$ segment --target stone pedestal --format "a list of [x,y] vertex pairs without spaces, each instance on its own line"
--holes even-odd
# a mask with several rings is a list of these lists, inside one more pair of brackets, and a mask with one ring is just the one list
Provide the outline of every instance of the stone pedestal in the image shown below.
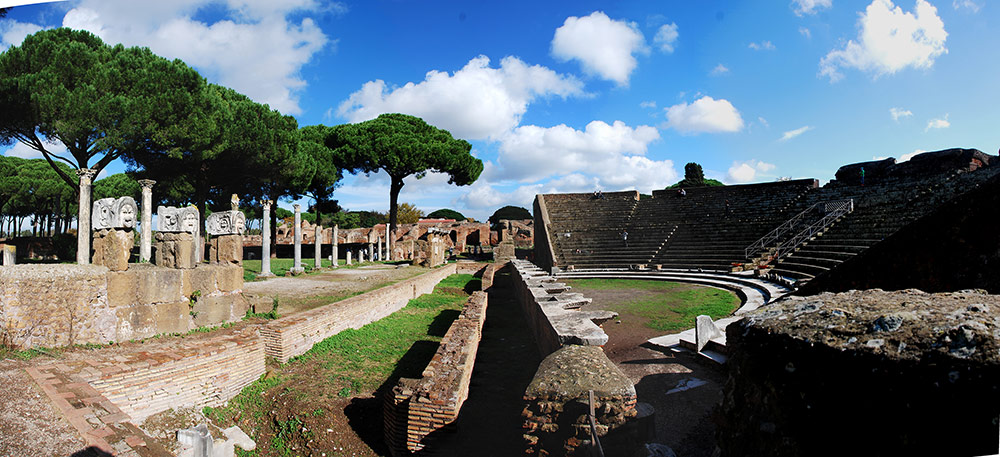
[[131,251],[134,245],[134,236],[132,230],[104,229],[93,233],[93,244],[94,250],[93,265],[102,265],[113,271],[124,271],[128,269],[128,263]]
[[155,235],[156,243],[156,247],[155,264],[162,267],[180,269],[190,269],[195,267],[194,256],[195,248],[194,241],[194,235],[186,232],[159,232]]
[[352,265],[352,254],[350,250],[349,249],[346,253],[346,265]]
[[243,256],[242,235],[222,235],[212,237],[210,244],[210,262],[214,264],[232,264],[242,266]]

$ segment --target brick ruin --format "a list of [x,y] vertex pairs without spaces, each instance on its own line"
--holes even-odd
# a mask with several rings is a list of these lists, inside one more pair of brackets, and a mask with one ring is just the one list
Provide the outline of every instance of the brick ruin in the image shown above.
[[[399,224],[395,241],[394,258],[412,260],[416,254],[422,250],[420,242],[428,242],[428,234],[440,234],[445,248],[458,252],[480,250],[497,246],[504,238],[500,230],[491,230],[490,224],[449,220],[426,220],[413,224]],[[385,224],[380,224],[373,227],[338,230],[337,244],[345,246],[338,254],[342,259],[350,249],[367,248],[368,244],[377,245],[380,241],[385,242]],[[509,237],[516,248],[527,249],[533,245],[533,220],[507,221]],[[292,225],[284,222],[277,227],[276,244],[280,250],[294,244]],[[307,221],[302,221],[302,246],[308,251],[315,248],[315,225]],[[321,243],[324,255],[329,255],[331,251],[327,247],[332,246],[334,228],[326,227],[321,229]],[[243,246],[247,248],[260,247],[262,239],[262,235],[243,235]],[[260,255],[256,250],[247,250],[247,256]]]

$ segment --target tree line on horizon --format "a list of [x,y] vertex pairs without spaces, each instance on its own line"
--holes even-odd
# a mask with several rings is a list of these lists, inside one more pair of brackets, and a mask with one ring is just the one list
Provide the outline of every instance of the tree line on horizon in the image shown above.
[[[230,194],[238,194],[246,206],[259,212],[261,200],[291,200],[307,197],[313,202],[310,211],[349,223],[369,222],[358,212],[343,212],[333,195],[345,172],[369,174],[384,171],[391,177],[388,222],[395,228],[399,214],[398,195],[407,176],[422,177],[431,171],[447,173],[451,184],[470,185],[483,171],[483,163],[471,155],[471,144],[414,116],[393,113],[355,124],[299,126],[296,120],[227,87],[211,83],[182,61],[163,58],[142,47],[110,46],[89,32],[62,28],[40,31],[0,54],[0,145],[20,143],[40,153],[50,169],[46,171],[35,161],[4,160],[8,167],[0,187],[0,216],[8,218],[37,217],[48,232],[66,231],[72,213],[78,213],[79,169],[92,169],[95,175],[116,159],[124,161],[130,184],[139,179],[155,179],[154,204],[195,205],[204,216],[211,210],[229,209]],[[39,179],[51,188],[35,192],[30,186]],[[277,226],[279,207],[272,211],[272,227]],[[116,185],[126,185],[124,178],[114,178]]]

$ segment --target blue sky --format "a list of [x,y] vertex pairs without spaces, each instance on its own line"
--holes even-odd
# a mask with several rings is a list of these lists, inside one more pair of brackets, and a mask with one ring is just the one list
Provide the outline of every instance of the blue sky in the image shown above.
[[[996,154],[1000,102],[998,45],[1000,40],[988,24],[1000,18],[989,0],[874,1],[796,0],[788,2],[668,1],[479,2],[403,1],[326,2],[310,0],[184,0],[156,2],[81,0],[15,7],[0,24],[0,50],[20,43],[28,32],[62,25],[91,30],[108,42],[147,46],[160,55],[185,60],[213,82],[229,86],[298,119],[301,125],[359,122],[389,111],[416,115],[473,143],[473,152],[487,167],[475,185],[457,188],[438,175],[408,180],[399,199],[429,212],[446,206],[482,220],[507,203],[529,207],[535,193],[636,189],[646,193],[679,180],[686,162],[700,162],[709,176],[730,183],[773,181],[781,177],[830,179],[840,165],[883,157],[909,158],[914,152],[966,146]],[[349,176],[335,195],[346,208],[385,210],[388,206],[387,175]],[[24,147],[13,147],[4,154],[31,155]]]

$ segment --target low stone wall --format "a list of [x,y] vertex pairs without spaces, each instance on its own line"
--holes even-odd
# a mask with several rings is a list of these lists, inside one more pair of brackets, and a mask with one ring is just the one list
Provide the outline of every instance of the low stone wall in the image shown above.
[[242,295],[243,273],[239,266],[203,265],[187,270],[169,269],[147,264],[132,264],[127,271],[109,271],[106,267],[93,265],[48,264],[44,265],[17,265],[0,267],[0,331],[5,332],[10,342],[23,348],[38,346],[53,347],[87,343],[105,344],[111,341],[124,341],[148,337],[163,333],[182,333],[198,327],[239,320],[245,313],[249,305]]
[[386,396],[384,408],[384,431],[386,442],[392,454],[398,456],[421,451],[428,445],[428,437],[434,432],[442,429],[456,420],[463,404],[468,397],[470,382],[486,316],[487,296],[485,292],[474,292],[467,302],[461,314],[453,323],[443,338],[437,351],[419,379],[401,378],[399,382]]
[[261,327],[261,335],[264,340],[266,354],[282,363],[309,350],[315,344],[348,328],[358,328],[387,316],[405,306],[409,300],[426,293],[430,293],[439,282],[457,271],[456,264],[450,263],[416,277],[353,297],[297,314],[272,321]]
[[580,307],[592,301],[580,294],[568,292],[570,288],[562,283],[555,282],[554,278],[530,262],[515,259],[510,262],[517,272],[513,276],[513,284],[515,297],[520,304],[542,355],[550,354],[566,344],[597,346],[602,346],[607,343],[608,337],[598,324],[616,317],[617,313],[609,311],[579,311]]
[[776,456],[825,455],[944,455],[964,456],[997,454],[1000,429],[1000,297],[975,291],[928,294],[914,289],[888,293],[877,289],[802,297],[789,297],[753,312],[727,328],[729,378],[725,387],[717,440],[723,456],[765,455]]
[[637,402],[636,391],[631,381],[605,354],[602,348],[591,346],[567,345],[544,358],[524,395],[527,404],[523,413],[527,454],[543,455],[590,455],[591,433],[588,417],[589,411],[589,391],[594,392],[595,428],[606,454],[610,456],[632,456],[638,447],[651,437],[643,436],[637,422],[629,420],[637,416]]

